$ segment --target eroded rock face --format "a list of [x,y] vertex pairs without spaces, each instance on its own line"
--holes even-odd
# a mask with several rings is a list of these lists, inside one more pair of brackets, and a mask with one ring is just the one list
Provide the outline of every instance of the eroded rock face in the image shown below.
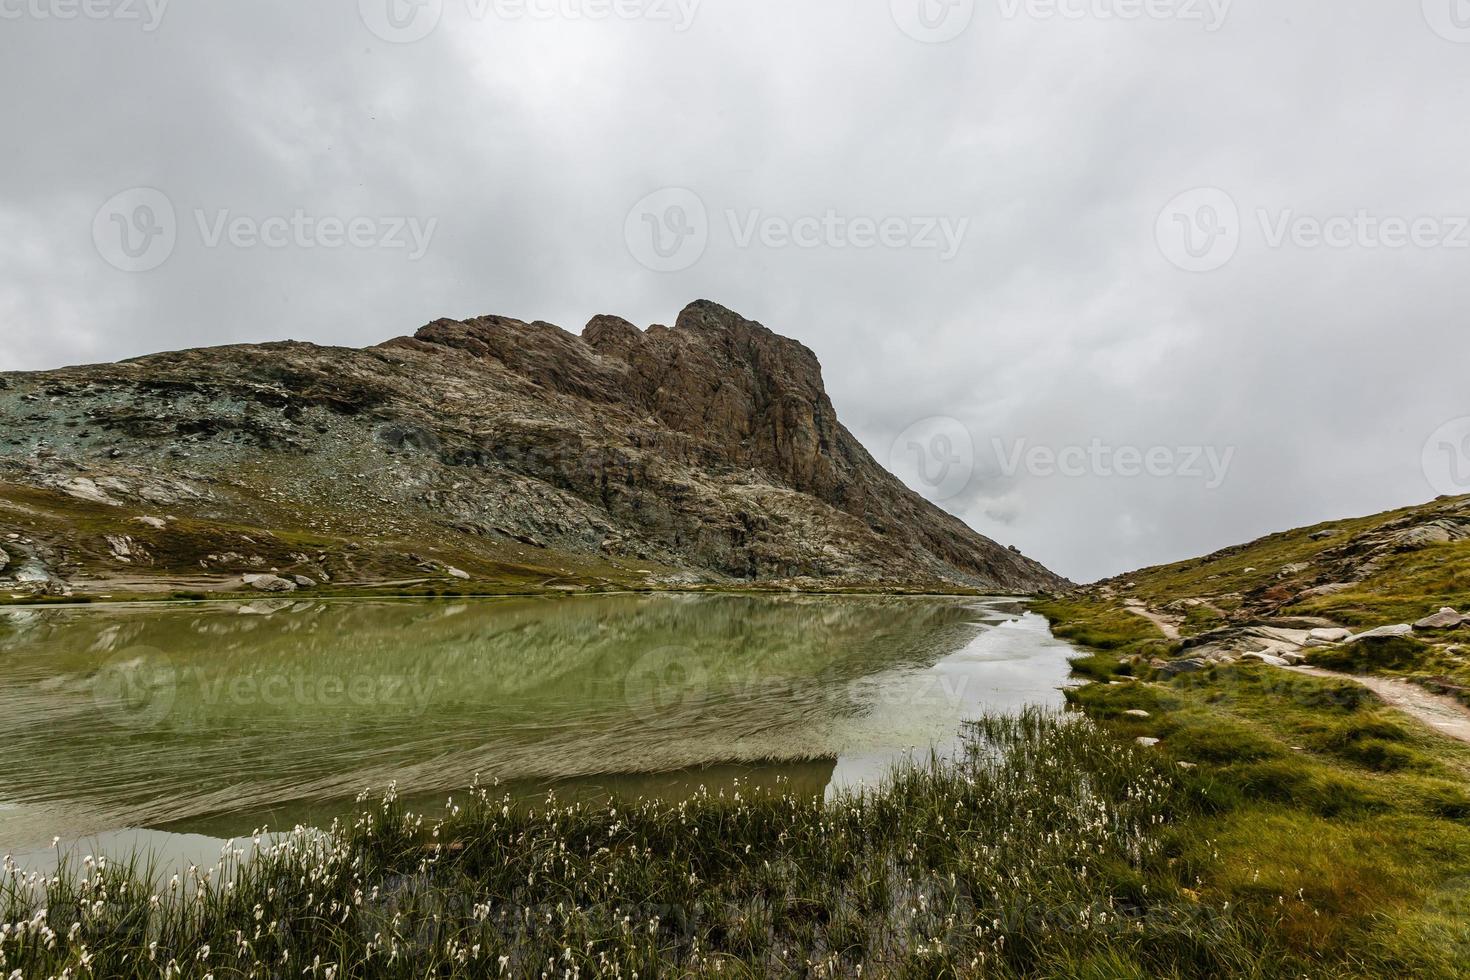
[[976,533],[890,476],[838,421],[812,351],[714,303],[696,302],[673,325],[641,331],[619,317],[596,316],[578,337],[553,325],[495,316],[435,321],[409,336],[364,351],[286,343],[161,354],[119,364],[6,376],[0,390],[0,479],[61,490],[90,505],[153,507],[263,527],[302,527],[383,539],[416,535],[467,535],[539,549],[656,562],[707,580],[797,580],[822,585],[869,583],[928,588],[949,584],[1024,593],[1066,585],[1039,564]]

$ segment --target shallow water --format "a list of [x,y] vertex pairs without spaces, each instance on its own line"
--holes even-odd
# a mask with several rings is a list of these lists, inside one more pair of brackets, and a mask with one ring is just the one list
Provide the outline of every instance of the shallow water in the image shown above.
[[[1010,600],[861,597],[662,595],[460,601],[306,601],[0,610],[0,852],[24,853],[45,847],[53,836],[111,846],[186,841],[191,848],[265,824],[320,823],[349,810],[358,791],[396,781],[401,795],[430,804],[479,779],[499,779],[517,793],[682,795],[697,786],[776,781],[814,795],[876,781],[910,750],[952,752],[964,719],[1030,704],[1059,704],[1072,649],[1051,636],[1044,621]],[[166,829],[168,838],[151,835],[124,828]]]

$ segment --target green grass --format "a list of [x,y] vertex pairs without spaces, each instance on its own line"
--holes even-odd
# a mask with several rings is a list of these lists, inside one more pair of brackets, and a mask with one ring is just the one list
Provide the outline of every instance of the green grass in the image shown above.
[[[1369,976],[1460,977],[1470,970],[1470,747],[1442,737],[1384,706],[1372,693],[1348,680],[1326,680],[1255,665],[1227,665],[1170,679],[1150,671],[1137,653],[1147,645],[1121,631],[1123,611],[1097,600],[1044,605],[1041,610],[1059,619],[1058,634],[1108,636],[1108,658],[1119,665],[1107,678],[1121,683],[1088,685],[1068,692],[1071,702],[1123,738],[1158,737],[1158,756],[1177,766],[1200,803],[1196,812],[1166,828],[1167,852],[1200,900],[1262,915],[1274,907],[1279,913],[1272,936],[1296,957]],[[1342,668],[1360,669],[1419,662],[1421,644],[1413,640],[1361,643],[1337,652]],[[1128,710],[1146,710],[1148,718],[1129,717]]]
[[656,802],[519,806],[481,787],[434,819],[409,815],[390,797],[326,839],[303,832],[244,845],[256,858],[153,886],[139,868],[87,867],[36,884],[12,874],[0,904],[9,928],[0,941],[4,969],[30,975],[173,976],[738,976],[1011,977],[1350,976],[1401,965],[1395,957],[1348,958],[1292,951],[1281,927],[1313,913],[1315,898],[1257,887],[1258,900],[1232,903],[1198,888],[1188,826],[1219,806],[1197,781],[1158,753],[1132,748],[1082,718],[1032,713],[977,723],[962,761],[902,770],[884,791],[830,801],[756,790],[701,795],[678,805]]

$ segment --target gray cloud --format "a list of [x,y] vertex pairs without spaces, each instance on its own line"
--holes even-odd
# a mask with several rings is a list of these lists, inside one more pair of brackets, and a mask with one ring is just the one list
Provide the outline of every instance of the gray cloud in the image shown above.
[[[1183,14],[1209,5],[1180,0],[1175,19],[1104,20],[1127,3],[1071,0],[1081,19],[1043,18],[1044,4],[981,0],[964,32],[944,43],[916,42],[909,0],[703,0],[683,31],[675,4],[637,7],[649,16],[595,18],[596,6],[560,5],[585,16],[477,15],[479,0],[445,0],[438,27],[417,43],[389,43],[367,28],[356,3],[167,4],[156,30],[126,19],[39,19],[62,0],[0,0],[0,70],[6,150],[0,194],[0,313],[6,326],[0,369],[34,369],[186,346],[289,338],[363,346],[439,317],[497,312],[577,327],[598,311],[667,323],[687,300],[708,296],[803,341],[820,354],[838,411],[881,461],[916,420],[948,416],[972,435],[974,479],[943,503],[985,532],[1080,580],[1205,551],[1286,526],[1429,498],[1420,452],[1437,426],[1470,413],[1464,387],[1470,248],[1272,246],[1267,232],[1283,215],[1470,216],[1464,100],[1470,85],[1470,43],[1456,43],[1453,22],[1409,4],[1236,0],[1214,32]],[[1007,473],[994,441],[1006,446],[1235,449],[1220,487],[1187,476]],[[128,273],[103,260],[92,237],[102,203],[135,186],[161,190],[177,213],[178,241],[157,269]],[[1156,218],[1175,196],[1201,186],[1225,190],[1239,210],[1240,246],[1221,269],[1186,273],[1156,241]],[[693,190],[708,215],[708,243],[698,261],[671,273],[645,269],[624,239],[631,206],[667,186]],[[196,212],[211,226],[225,213],[262,233],[272,217],[373,221],[372,247],[309,247],[209,246]],[[952,260],[927,247],[856,247],[851,220],[901,218],[911,242],[927,217],[969,222]],[[814,247],[741,245],[737,230],[757,216],[792,234],[831,213],[847,222],[840,236],[818,229]],[[378,246],[395,218],[437,221],[426,255]]]

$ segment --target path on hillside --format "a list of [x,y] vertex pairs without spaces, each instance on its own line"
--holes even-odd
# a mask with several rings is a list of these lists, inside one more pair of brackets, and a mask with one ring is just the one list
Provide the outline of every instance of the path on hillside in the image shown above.
[[1390,706],[1405,713],[1438,732],[1460,741],[1470,743],[1470,710],[1453,698],[1435,694],[1410,682],[1369,676],[1346,674],[1313,667],[1297,666],[1284,669],[1316,677],[1352,681],[1374,692]]
[[1150,609],[1146,604],[1138,600],[1125,600],[1125,607],[1127,611],[1151,622],[1162,632],[1166,639],[1173,640],[1181,639],[1177,621],[1167,617]]

